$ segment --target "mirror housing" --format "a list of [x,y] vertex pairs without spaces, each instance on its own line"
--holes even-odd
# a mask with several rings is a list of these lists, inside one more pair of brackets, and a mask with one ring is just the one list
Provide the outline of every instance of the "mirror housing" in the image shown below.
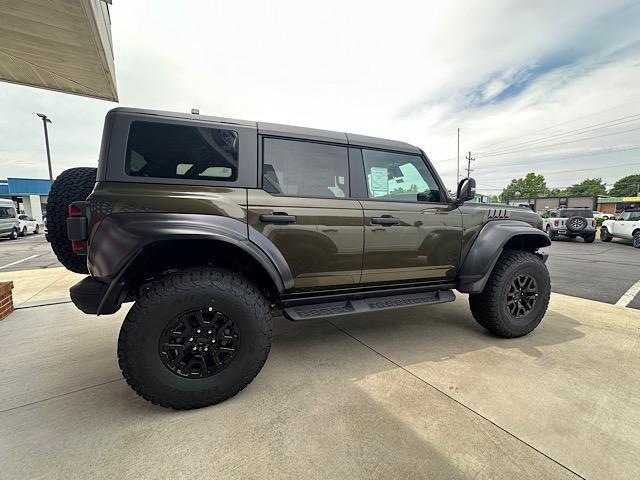
[[476,181],[472,177],[468,178],[462,179],[458,185],[456,203],[461,204],[467,201],[471,200],[475,197],[476,189]]

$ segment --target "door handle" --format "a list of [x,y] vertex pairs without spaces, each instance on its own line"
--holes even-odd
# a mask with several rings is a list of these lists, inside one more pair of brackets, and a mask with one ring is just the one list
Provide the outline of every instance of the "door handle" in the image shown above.
[[401,223],[401,220],[399,218],[391,216],[392,215],[384,215],[380,217],[372,217],[371,219],[371,223],[374,224],[380,225],[389,226],[397,225]]
[[259,216],[260,221],[267,223],[286,224],[295,223],[297,219],[295,215],[289,215],[284,212],[275,212],[272,214],[263,214]]

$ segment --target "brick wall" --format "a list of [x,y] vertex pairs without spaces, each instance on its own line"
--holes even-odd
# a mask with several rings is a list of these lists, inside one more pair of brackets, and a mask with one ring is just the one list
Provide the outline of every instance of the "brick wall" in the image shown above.
[[12,297],[13,282],[9,281],[10,282],[0,282],[0,320],[1,320],[8,316],[14,309]]

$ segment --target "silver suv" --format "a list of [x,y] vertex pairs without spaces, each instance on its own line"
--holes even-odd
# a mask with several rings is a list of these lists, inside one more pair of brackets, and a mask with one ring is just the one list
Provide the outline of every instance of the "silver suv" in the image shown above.
[[586,243],[591,243],[595,240],[596,234],[596,220],[593,216],[593,211],[588,208],[562,208],[555,210],[549,210],[543,214],[543,227],[551,240],[555,240],[561,235],[570,238],[582,237]]
[[13,240],[18,239],[19,229],[19,223],[15,206],[12,200],[6,199],[0,199],[0,237],[7,237]]

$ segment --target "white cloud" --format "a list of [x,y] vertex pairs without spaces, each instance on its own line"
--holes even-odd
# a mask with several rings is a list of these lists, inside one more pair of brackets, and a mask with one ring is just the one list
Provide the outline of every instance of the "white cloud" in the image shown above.
[[[628,46],[634,39],[638,9],[616,14],[628,1],[523,2],[512,0],[485,2],[349,2],[327,1],[315,4],[290,1],[252,2],[155,0],[134,2],[116,1],[111,9],[117,80],[122,105],[184,111],[196,106],[205,114],[271,121],[375,135],[410,141],[428,152],[450,186],[455,180],[456,128],[462,128],[462,151],[489,151],[491,144],[512,139],[516,143],[638,112],[640,93],[639,49]],[[104,114],[114,104],[0,83],[0,178],[11,176],[47,177],[41,126],[34,112],[44,111],[55,120],[50,132],[55,173],[72,166],[96,164]],[[640,157],[640,150],[558,161],[541,149],[498,157],[478,158],[475,167],[480,190],[495,190],[530,169],[543,172],[551,185],[566,185],[587,176],[615,176],[638,171],[640,165],[570,173],[556,171],[619,164]],[[555,157],[639,143],[637,132],[556,147]],[[525,134],[619,105],[616,109],[523,138]],[[519,94],[498,101],[512,85],[528,80]],[[478,97],[478,105],[469,105],[470,94]],[[627,45],[626,51],[613,57],[611,53]]]

